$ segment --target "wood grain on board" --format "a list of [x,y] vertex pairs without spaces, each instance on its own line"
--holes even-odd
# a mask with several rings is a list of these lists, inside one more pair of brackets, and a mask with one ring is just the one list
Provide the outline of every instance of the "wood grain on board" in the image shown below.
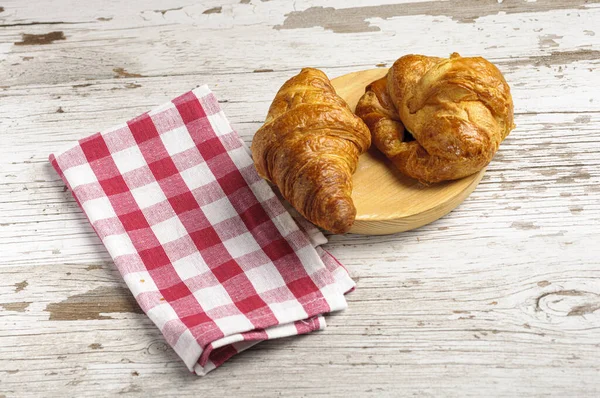
[[[285,0],[161,1],[71,0],[0,1],[0,379],[0,396],[100,396],[107,395],[156,396],[222,394],[237,396],[376,396],[598,396],[600,392],[600,165],[597,154],[600,147],[600,29],[600,2],[580,0],[497,1]],[[501,147],[475,191],[460,206],[442,219],[415,230],[389,236],[333,235],[326,247],[347,266],[359,287],[348,296],[349,309],[329,317],[327,330],[301,337],[263,343],[238,356],[207,377],[199,379],[189,373],[145,315],[140,313],[101,243],[46,158],[49,154],[80,138],[133,117],[200,84],[209,84],[235,128],[247,143],[261,124],[277,89],[303,66],[320,67],[332,78],[360,70],[387,67],[406,52],[445,56],[455,51],[465,56],[481,55],[497,64],[511,86],[517,126]]]

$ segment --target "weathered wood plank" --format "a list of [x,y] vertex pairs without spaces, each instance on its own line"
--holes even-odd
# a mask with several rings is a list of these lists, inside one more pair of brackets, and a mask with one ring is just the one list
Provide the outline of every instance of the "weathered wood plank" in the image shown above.
[[[384,6],[381,10],[394,9],[397,16],[388,19],[372,16],[368,21],[380,31],[337,34],[319,27],[296,29],[273,29],[293,17],[293,3],[282,1],[260,2],[250,5],[233,2],[222,5],[222,13],[204,14],[208,3],[185,6],[181,3],[172,3],[176,9],[163,13],[152,9],[153,5],[119,7],[119,13],[111,14],[109,21],[98,21],[96,16],[106,12],[101,2],[91,3],[83,18],[90,23],[30,27],[24,32],[24,26],[8,26],[0,31],[0,41],[5,43],[0,52],[6,59],[7,68],[0,70],[0,80],[6,85],[42,83],[63,83],[79,80],[109,78],[120,75],[114,70],[146,76],[170,76],[201,72],[210,76],[229,71],[242,72],[267,69],[288,70],[295,60],[302,60],[303,65],[327,68],[340,66],[371,67],[381,63],[390,63],[402,54],[412,52],[446,56],[453,50],[468,54],[485,54],[489,59],[546,56],[556,60],[562,56],[553,54],[570,49],[593,52],[598,43],[594,23],[600,16],[600,9],[592,2],[546,2],[542,5],[520,1],[518,7],[508,3],[468,1],[468,7],[441,2],[409,3],[424,9],[439,7],[466,15],[483,7],[488,15],[470,23],[462,23],[449,16],[413,15],[406,4]],[[44,46],[13,46],[14,42],[20,42],[23,34],[46,34],[50,31],[62,32],[67,38]],[[42,20],[42,10],[33,6],[19,11],[19,15],[30,15],[27,20]],[[318,2],[304,2],[295,8],[319,7]],[[347,51],[340,51],[339,43],[346,43],[352,50],[352,58]],[[342,19],[352,8],[339,9]],[[8,5],[5,12],[7,21],[12,21]],[[532,12],[511,13],[521,7]],[[252,52],[231,50],[252,47]],[[431,31],[443,33],[439,41]],[[590,54],[579,54],[584,59],[590,59]],[[453,33],[444,37],[444,31]],[[405,8],[408,15],[401,15]],[[313,12],[317,16],[325,13]]]
[[[224,394],[251,396],[392,396],[417,394],[427,396],[597,396],[600,392],[600,245],[599,93],[600,33],[596,31],[600,13],[598,1],[404,1],[316,0],[291,2],[280,0],[169,1],[122,2],[109,0],[43,2],[6,0],[0,10],[0,334],[0,396],[70,395],[87,396],[124,394],[146,396]],[[348,297],[350,309],[329,318],[327,331],[302,337],[264,343],[235,358],[203,380],[190,375],[156,329],[133,302],[103,246],[46,160],[48,154],[90,133],[130,118],[200,84],[210,84],[236,129],[248,143],[262,122],[275,90],[302,66],[320,66],[332,77],[362,69],[389,65],[400,55],[411,52],[446,56],[450,51],[482,55],[496,63],[512,86],[518,126],[504,143],[479,187],[465,203],[445,218],[414,231],[391,236],[331,236],[327,246],[349,269],[359,288]]]

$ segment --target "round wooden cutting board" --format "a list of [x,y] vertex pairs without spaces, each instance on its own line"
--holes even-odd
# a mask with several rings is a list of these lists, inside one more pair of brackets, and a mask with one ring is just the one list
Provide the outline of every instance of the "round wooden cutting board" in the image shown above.
[[[373,145],[370,150],[361,156],[357,170],[353,177],[354,184],[352,197],[357,210],[356,220],[350,232],[359,234],[378,235],[395,233],[414,229],[439,219],[458,206],[476,187],[483,176],[485,169],[471,176],[458,180],[425,186],[417,181],[401,174]],[[387,74],[387,69],[374,69],[344,75],[331,80],[339,96],[345,99],[353,111],[357,103],[369,83]]]

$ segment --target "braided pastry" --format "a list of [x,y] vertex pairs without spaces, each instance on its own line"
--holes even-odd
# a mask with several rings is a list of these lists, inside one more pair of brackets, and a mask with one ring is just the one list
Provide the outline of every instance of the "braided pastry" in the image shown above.
[[[515,126],[513,122],[513,104],[509,87],[499,70],[489,62],[481,57],[465,58],[454,52],[448,59],[415,55],[403,56],[394,63],[387,76],[370,84],[356,106],[356,114],[362,118],[369,127],[376,147],[387,156],[402,173],[426,183],[457,179],[479,172],[491,161],[500,144]],[[405,127],[411,134],[407,134]]]

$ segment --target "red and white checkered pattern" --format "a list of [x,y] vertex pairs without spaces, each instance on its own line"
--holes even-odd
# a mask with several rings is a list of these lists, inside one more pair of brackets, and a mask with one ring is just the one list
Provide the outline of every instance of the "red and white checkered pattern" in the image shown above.
[[355,286],[342,264],[319,246],[327,240],[312,224],[299,219],[297,224],[266,182],[257,175],[248,150],[232,128],[211,91],[203,86],[113,129],[87,137],[59,155],[50,155],[50,161],[69,188],[108,251],[140,306],[160,329],[167,341],[191,370],[202,376],[237,353],[263,340],[305,333],[324,328],[325,324],[322,314],[343,309],[348,306],[343,295]]

